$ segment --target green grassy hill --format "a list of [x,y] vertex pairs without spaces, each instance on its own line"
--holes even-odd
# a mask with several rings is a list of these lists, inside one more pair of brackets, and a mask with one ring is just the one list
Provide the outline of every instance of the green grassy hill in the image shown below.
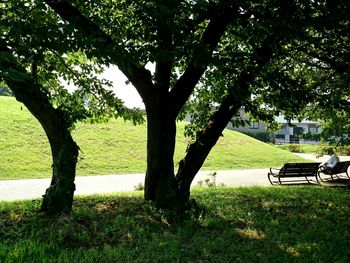
[[[134,126],[130,123],[122,120],[113,120],[103,124],[90,124],[82,123],[78,124],[73,136],[81,149],[80,158],[77,168],[77,175],[136,173],[145,171],[146,163],[146,125]],[[16,102],[14,98],[0,97],[0,155],[1,159],[0,174],[0,179],[41,178],[51,176],[51,158],[49,145],[44,132],[40,125],[22,104]],[[261,168],[281,165],[285,162],[302,161],[300,158],[288,152],[256,140],[250,137],[227,129],[209,156],[202,169],[211,170]],[[184,123],[179,123],[178,127],[175,160],[176,164],[184,156],[187,143],[187,139],[183,135]]]

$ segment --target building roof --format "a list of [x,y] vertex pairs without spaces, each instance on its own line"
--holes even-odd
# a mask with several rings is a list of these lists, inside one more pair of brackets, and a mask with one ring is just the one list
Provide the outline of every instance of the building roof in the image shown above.
[[[307,124],[318,124],[318,122],[307,120],[309,119],[304,119],[300,121],[294,119],[290,121],[290,123],[295,124],[302,124],[300,123]],[[285,118],[284,116],[276,116],[275,119],[278,123],[288,123],[288,122]]]

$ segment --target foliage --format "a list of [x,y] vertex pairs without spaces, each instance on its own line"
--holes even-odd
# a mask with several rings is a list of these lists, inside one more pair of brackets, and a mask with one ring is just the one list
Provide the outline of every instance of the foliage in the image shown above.
[[[206,135],[206,152],[200,151],[191,160],[205,158],[219,137],[224,126],[215,113],[224,107],[221,120],[229,122],[241,106],[253,116],[265,120],[271,120],[273,115],[282,112],[289,118],[296,116],[301,118],[308,114],[308,108],[316,103],[327,109],[344,99],[348,93],[344,88],[348,82],[347,73],[349,53],[348,27],[350,10],[348,1],[337,1],[334,5],[327,1],[174,1],[143,1],[104,1],[97,3],[93,1],[46,0],[42,2],[22,1],[16,4],[12,1],[9,9],[14,15],[15,19],[4,26],[9,44],[14,43],[19,47],[16,51],[17,56],[29,57],[34,67],[52,57],[58,58],[81,52],[88,72],[92,70],[89,65],[117,65],[139,92],[146,106],[148,117],[148,167],[145,188],[147,198],[156,198],[159,203],[173,203],[163,199],[163,193],[171,198],[176,196],[176,187],[169,189],[175,184],[173,155],[176,130],[175,121],[181,111],[187,109],[194,115],[193,128],[185,130],[196,141],[199,135]],[[74,96],[72,103],[64,103],[63,108],[72,122],[86,117],[90,112],[84,112],[84,102],[77,103]],[[101,83],[97,83],[97,101],[109,102],[112,95],[99,88]],[[83,94],[77,94],[79,99],[92,96],[95,90],[83,88]],[[91,107],[93,116],[107,108],[97,103],[97,108]],[[214,135],[204,133],[215,123],[219,123]],[[155,64],[155,72],[150,72],[145,66],[150,62]],[[44,27],[52,29],[47,37],[42,32]],[[63,62],[57,60],[54,64],[56,71]],[[11,25],[19,29],[12,35]],[[90,81],[75,81],[82,86]],[[73,74],[65,73],[74,82]],[[328,87],[333,93],[328,99]],[[189,180],[194,175],[186,173]],[[197,164],[202,164],[205,160],[198,160]],[[69,109],[64,108],[70,104],[74,105]],[[192,100],[185,106],[192,94]],[[57,39],[63,40],[58,46]],[[25,18],[21,17],[22,12],[26,14]],[[87,80],[90,74],[83,75]],[[196,163],[187,162],[189,166]],[[232,120],[237,123],[243,120]],[[65,95],[64,100],[70,97]]]
[[49,220],[36,213],[37,205],[36,201],[15,202],[0,203],[1,210],[0,219],[0,262],[7,262],[117,262],[181,262],[185,261],[202,262],[210,261],[227,262],[234,260],[244,262],[300,262],[327,262],[331,257],[334,262],[347,262],[349,255],[350,225],[347,219],[350,212],[347,202],[349,198],[349,191],[337,188],[305,187],[297,187],[237,188],[213,188],[197,189],[193,192],[198,204],[182,216],[153,207],[150,203],[143,201],[141,193],[106,196],[92,196],[77,198],[71,215]]
[[[0,6],[2,15],[0,31],[1,41],[13,54],[19,64],[30,72],[32,78],[41,85],[52,104],[64,113],[66,121],[72,126],[78,121],[88,119],[93,122],[105,120],[111,117],[120,117],[131,120],[136,123],[143,122],[141,111],[133,111],[124,107],[123,103],[111,90],[111,83],[105,79],[101,79],[95,76],[103,72],[104,66],[97,63],[96,59],[87,57],[85,53],[74,47],[73,41],[79,42],[83,40],[71,38],[74,28],[65,23],[41,1],[7,1]],[[0,79],[21,79],[20,73],[8,68],[1,68]],[[6,53],[2,51],[1,56],[5,58]],[[71,87],[69,91],[67,85]]]
[[350,146],[338,146],[338,147],[331,145],[322,145],[318,148],[317,153],[317,154],[321,156],[329,153],[330,150],[334,151],[337,155],[349,156],[350,154]]
[[288,148],[290,152],[293,152],[298,153],[303,152],[299,144],[289,144]]
[[336,149],[336,153],[339,155],[345,155],[350,156],[350,146],[344,146],[340,147]]
[[139,183],[135,186],[134,187],[135,191],[140,191],[144,190],[144,186],[143,183],[139,182],[141,183]]
[[[319,145],[303,144],[302,144],[298,144],[300,148],[301,152],[306,153],[313,154],[315,154],[320,150],[318,149],[323,146]],[[290,151],[289,150],[290,144],[282,144],[280,145],[275,145],[275,147],[281,149]]]
[[[268,105],[282,112],[289,119],[297,118],[301,119],[305,118],[323,121],[321,136],[325,142],[331,142],[337,145],[346,144],[349,131],[348,119],[349,107],[349,64],[349,38],[346,32],[350,19],[349,12],[349,3],[344,1],[336,1],[336,9],[327,2],[313,3],[318,6],[318,10],[310,21],[314,19],[300,39],[289,44],[285,48],[291,49],[288,56],[269,65],[265,74],[260,77],[260,81],[256,87],[258,93],[256,99],[258,104]],[[342,10],[339,13],[334,10]]]
[[[198,186],[203,187],[204,185],[204,184],[208,187],[216,187],[218,186],[216,181],[216,177],[217,173],[215,172],[210,172],[205,179],[201,180],[200,179],[197,183]],[[224,184],[220,184],[220,186],[224,186]]]
[[[337,155],[341,155],[348,156],[350,155],[350,146],[340,146],[336,147],[332,145],[325,144],[315,145],[303,144],[299,144],[299,145],[301,152],[306,153],[315,154],[313,155],[321,156],[327,153],[330,148],[334,150],[335,151]],[[280,149],[287,150],[289,150],[288,149],[290,145],[288,144],[284,144],[286,145],[275,145],[275,147]]]
[[343,110],[341,111],[335,111],[333,110],[328,112],[328,114],[323,116],[324,121],[321,123],[322,131],[320,136],[324,141],[337,146],[342,146],[350,144],[350,140],[349,136],[350,132],[350,126],[349,117],[350,111],[347,112]]

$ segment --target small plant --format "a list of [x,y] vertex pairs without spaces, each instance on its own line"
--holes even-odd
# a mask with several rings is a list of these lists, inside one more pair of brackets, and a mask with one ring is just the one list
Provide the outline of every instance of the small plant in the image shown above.
[[202,181],[204,180],[199,180],[197,183],[197,184],[199,187],[203,187],[204,182]]
[[326,155],[330,152],[334,152],[333,151],[338,153],[339,154],[337,149],[334,147],[330,145],[324,145],[320,147],[317,150],[317,156],[320,157],[324,155]]
[[144,190],[144,186],[141,182],[139,183],[135,186],[134,187],[135,192],[136,191],[140,191]]
[[290,144],[288,147],[289,151],[292,152],[297,153],[301,153],[303,152],[299,144]]
[[338,149],[337,150],[336,152],[338,153],[336,154],[350,156],[350,146],[343,146]]
[[207,178],[205,178],[203,182],[203,180],[198,181],[197,184],[198,186],[202,187],[204,184],[205,183],[207,187],[213,187],[217,186],[216,179],[216,177],[217,173],[215,172],[211,172],[213,173],[209,173]]
[[216,185],[216,177],[217,173],[215,172],[209,173],[209,179],[208,177],[205,181],[208,187],[215,187]]

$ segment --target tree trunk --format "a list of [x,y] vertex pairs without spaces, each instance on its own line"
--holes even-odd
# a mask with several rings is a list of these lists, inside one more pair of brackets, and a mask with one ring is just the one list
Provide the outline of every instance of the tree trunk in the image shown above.
[[52,159],[53,162],[52,167],[52,178],[50,186],[43,196],[43,200],[41,210],[50,215],[65,213],[69,213],[72,209],[73,197],[75,189],[75,185],[74,183],[76,171],[76,166],[78,155],[78,147],[72,138],[70,133],[68,124],[62,112],[52,106],[46,96],[32,96],[33,94],[23,92],[22,87],[34,87],[27,82],[26,85],[16,86],[12,83],[7,83],[15,95],[17,100],[23,103],[40,123],[46,133],[51,147]]
[[228,123],[241,106],[241,101],[236,99],[233,95],[228,95],[218,109],[213,115],[208,123],[202,131],[197,134],[196,141],[189,146],[186,156],[180,162],[178,171],[176,177],[178,185],[178,197],[184,202],[188,202],[190,195],[190,187],[192,182],[205,160],[223,132]]
[[79,149],[77,145],[73,140],[69,131],[60,130],[56,136],[48,135],[51,147],[53,163],[52,166],[52,178],[50,186],[46,191],[42,203],[41,210],[46,212],[51,215],[62,213],[69,213],[72,209],[75,186],[74,182],[76,173],[76,166],[78,155],[78,151]]
[[177,192],[177,187],[174,172],[174,163],[173,159],[175,147],[176,127],[176,119],[172,115],[172,111],[168,104],[161,100],[158,100],[158,103],[154,102],[146,107],[147,113],[147,123],[148,127],[147,132],[147,169],[145,181],[145,199],[153,201],[156,206],[166,208],[171,208],[178,203],[176,202]]
[[[24,104],[39,122],[45,131],[50,143],[53,161],[53,172],[51,184],[43,197],[42,210],[51,215],[70,212],[72,207],[73,196],[75,188],[74,182],[76,165],[78,154],[78,147],[72,138],[69,129],[69,122],[62,111],[53,107],[49,100],[48,96],[44,93],[41,85],[35,81],[35,78],[23,68],[16,63],[16,60],[6,46],[0,43],[0,51],[6,53],[9,59],[3,59],[0,57],[0,70],[8,73],[4,79],[6,83],[15,95],[16,99]],[[11,72],[16,72],[20,74],[21,78],[11,76]]]
[[178,185],[178,197],[184,201],[182,202],[187,202],[190,196],[190,186],[195,176],[203,164],[205,160],[221,135],[226,126],[243,104],[245,100],[250,97],[249,82],[253,80],[260,69],[269,62],[273,55],[273,52],[270,45],[271,40],[269,36],[256,51],[252,58],[256,65],[249,67],[244,71],[241,74],[232,88],[230,94],[225,97],[219,108],[212,116],[204,129],[200,132],[197,135],[196,141],[189,146],[186,156],[180,162],[176,178]]

